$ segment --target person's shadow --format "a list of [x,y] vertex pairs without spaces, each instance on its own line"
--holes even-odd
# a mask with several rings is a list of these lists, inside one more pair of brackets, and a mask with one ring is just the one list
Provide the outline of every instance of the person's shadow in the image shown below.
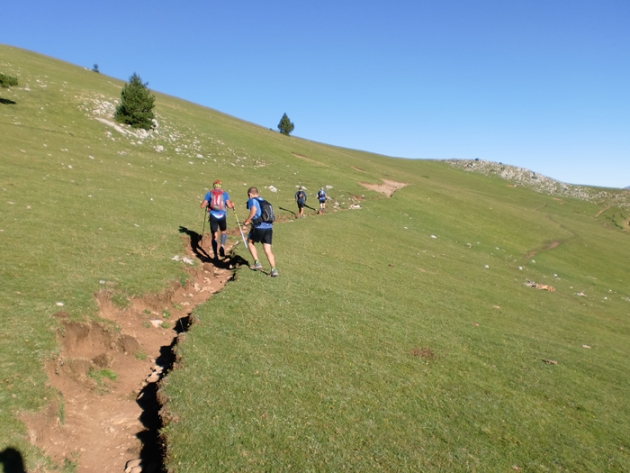
[[4,473],[26,473],[23,459],[21,453],[16,449],[11,447],[7,447],[6,449],[0,452],[0,464],[2,464]]
[[201,243],[202,238],[200,234],[183,226],[179,226],[179,233],[184,233],[190,237],[190,242],[192,250],[196,257],[203,263],[211,263],[218,268],[231,269],[230,266],[236,267],[248,264],[247,260],[238,255],[237,255],[232,252],[224,260],[216,260],[208,254],[206,250],[202,248]]
[[0,96],[0,104],[11,105],[15,105],[16,103],[16,102],[9,99],[1,98]]

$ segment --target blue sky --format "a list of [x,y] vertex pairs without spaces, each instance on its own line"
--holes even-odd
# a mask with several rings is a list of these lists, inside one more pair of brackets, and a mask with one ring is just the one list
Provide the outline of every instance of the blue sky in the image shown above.
[[565,182],[613,187],[630,187],[630,0],[521,0],[481,1],[333,0],[279,2],[260,0],[154,2],[58,0],[20,0],[3,4],[0,43],[21,47],[87,67],[97,63],[102,73],[126,80],[135,71],[153,88],[275,130],[284,111],[296,125],[293,135],[330,144],[408,158],[478,158],[522,166]]

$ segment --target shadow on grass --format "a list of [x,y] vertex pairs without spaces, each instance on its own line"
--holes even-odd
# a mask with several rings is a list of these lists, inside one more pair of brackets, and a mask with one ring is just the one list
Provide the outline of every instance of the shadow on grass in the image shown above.
[[201,243],[202,236],[195,231],[182,226],[179,226],[179,233],[184,233],[189,236],[191,248],[197,259],[203,263],[212,263],[215,267],[223,269],[231,269],[239,266],[248,264],[247,260],[238,255],[231,254],[222,260],[215,259],[208,254],[205,249],[202,248]]
[[23,459],[21,453],[16,449],[11,447],[7,447],[6,449],[0,452],[0,462],[3,466],[3,471],[6,473],[26,473]]
[[16,102],[9,99],[1,98],[0,96],[0,104],[11,105],[15,105],[16,103]]
[[277,207],[281,210],[291,213],[294,217],[295,218],[297,218],[297,214],[294,212],[288,209],[281,207]]

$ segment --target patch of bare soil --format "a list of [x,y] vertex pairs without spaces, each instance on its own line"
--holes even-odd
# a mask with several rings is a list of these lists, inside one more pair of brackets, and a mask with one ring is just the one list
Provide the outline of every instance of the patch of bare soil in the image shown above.
[[408,183],[403,183],[385,179],[380,179],[384,184],[372,184],[361,182],[358,183],[369,190],[377,191],[384,194],[388,197],[391,197],[395,191],[409,185]]
[[552,250],[564,242],[557,240],[549,243],[544,247],[540,249],[535,250],[525,255],[525,259],[528,259],[533,257],[539,253],[543,251]]
[[429,348],[422,348],[414,347],[411,352],[412,355],[423,359],[434,359],[435,355],[433,351]]
[[329,166],[325,164],[301,154],[295,152],[291,152],[292,155],[304,161],[321,166],[327,167]]
[[75,462],[77,473],[110,472],[163,472],[163,447],[158,434],[161,424],[158,386],[160,379],[168,373],[174,361],[173,346],[193,322],[192,310],[222,288],[233,277],[233,268],[243,263],[242,259],[231,254],[220,262],[212,262],[205,248],[210,248],[209,237],[199,240],[199,235],[186,229],[179,229],[191,237],[186,249],[190,256],[196,256],[203,264],[190,271],[192,279],[186,286],[176,283],[160,294],[151,294],[131,300],[127,308],[122,309],[113,304],[109,292],[101,292],[96,295],[101,321],[79,322],[69,320],[66,312],[52,314],[60,320],[59,338],[61,351],[49,361],[46,367],[50,384],[59,391],[59,398],[41,412],[22,417],[28,428],[31,441],[59,463]]

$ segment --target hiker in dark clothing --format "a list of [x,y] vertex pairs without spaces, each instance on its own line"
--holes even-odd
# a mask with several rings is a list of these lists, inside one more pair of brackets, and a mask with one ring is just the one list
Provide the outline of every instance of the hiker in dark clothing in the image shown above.
[[300,186],[298,190],[295,194],[295,199],[297,203],[299,211],[298,216],[298,218],[304,218],[304,209],[305,203],[307,199],[306,193],[303,186]]
[[227,215],[226,210],[235,206],[229,199],[229,194],[221,189],[221,180],[216,180],[213,184],[213,190],[206,193],[204,199],[199,206],[203,209],[207,209],[209,217],[210,228],[212,236],[212,247],[215,261],[217,259],[218,235],[220,228],[221,234],[219,253],[221,257],[225,257],[225,251],[224,247],[227,239]]
[[323,187],[318,191],[317,196],[320,205],[320,209],[318,213],[323,214],[325,210],[326,201],[328,198],[327,194],[324,189]]

